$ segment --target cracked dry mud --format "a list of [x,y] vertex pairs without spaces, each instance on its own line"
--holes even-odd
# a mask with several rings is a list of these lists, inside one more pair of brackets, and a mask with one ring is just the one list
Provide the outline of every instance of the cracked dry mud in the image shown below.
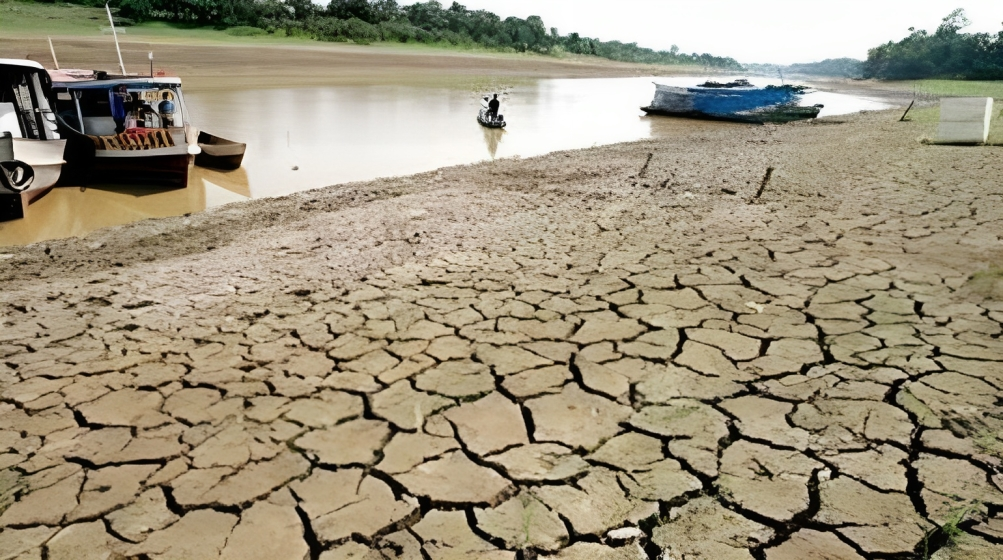
[[[0,559],[427,559],[494,558],[777,560],[935,557],[939,559],[1003,557],[1002,490],[1003,303],[1000,286],[968,279],[1003,254],[1003,150],[924,146],[915,140],[929,130],[882,113],[783,127],[696,125],[672,138],[448,169],[424,175],[345,186],[103,231],[89,237],[12,250],[3,263],[0,350]],[[937,527],[959,522],[964,534],[950,547]],[[776,171],[756,199],[766,167]]]

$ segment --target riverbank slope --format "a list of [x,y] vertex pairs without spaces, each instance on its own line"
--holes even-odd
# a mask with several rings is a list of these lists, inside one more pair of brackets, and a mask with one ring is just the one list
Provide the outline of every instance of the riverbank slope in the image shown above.
[[74,546],[151,557],[292,557],[359,554],[371,548],[393,559],[462,549],[465,556],[514,558],[516,549],[563,550],[561,557],[641,557],[667,550],[679,555],[791,558],[905,558],[944,541],[935,527],[955,524],[959,511],[973,520],[957,548],[943,550],[941,558],[999,557],[998,532],[983,522],[1003,506],[1000,488],[1003,300],[998,264],[1003,253],[1003,200],[998,188],[1003,149],[923,145],[932,125],[897,121],[898,114],[883,112],[788,125],[695,127],[669,138],[444,169],[422,175],[346,185],[103,230],[88,237],[4,250],[0,312],[0,425],[8,427],[0,474],[0,539],[54,558],[73,557]]

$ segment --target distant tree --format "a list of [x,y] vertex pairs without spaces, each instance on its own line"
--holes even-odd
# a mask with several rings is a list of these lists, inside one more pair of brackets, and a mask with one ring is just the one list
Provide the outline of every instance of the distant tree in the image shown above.
[[968,34],[961,31],[971,24],[963,10],[959,9],[948,14],[934,33],[910,28],[910,35],[898,42],[889,42],[870,50],[866,61],[863,65],[863,76],[886,79],[913,79],[934,77],[968,79],[1003,79],[1003,31],[995,35],[983,33]]
[[315,15],[319,11],[315,5],[309,0],[285,0],[285,4],[293,10],[293,17],[297,20],[305,20],[310,17]]
[[405,15],[412,25],[423,29],[432,32],[440,31],[448,28],[448,19],[441,3],[435,0],[430,0],[427,2],[418,2],[404,8]]
[[403,12],[396,0],[374,0],[369,3],[373,19],[373,23],[378,22],[383,22],[396,20],[404,18]]
[[[721,68],[737,69],[742,67],[732,59],[703,54],[684,55],[674,45],[670,51],[657,51],[641,47],[634,43],[606,42],[572,33],[563,37],[556,28],[547,28],[539,16],[502,18],[488,10],[471,10],[454,0],[447,9],[438,0],[428,0],[401,7],[397,0],[330,0],[325,9],[320,9],[310,0],[108,0],[122,17],[138,21],[157,20],[223,27],[249,26],[330,41],[350,40],[362,43],[378,40],[391,41],[447,42],[453,44],[477,44],[490,48],[546,53],[565,52],[605,57],[615,60],[659,64],[699,64]],[[68,0],[79,4],[100,5],[106,0]],[[961,25],[965,21],[962,13],[951,25]]]
[[863,61],[850,58],[840,58],[836,59],[826,59],[819,62],[794,64],[781,68],[785,74],[798,74],[816,76],[824,76],[848,78],[860,78],[863,74]]
[[963,8],[958,8],[952,12],[942,20],[942,24],[938,28],[937,35],[951,36],[955,35],[962,29],[971,25]]
[[356,18],[364,21],[372,23],[373,17],[373,12],[371,4],[366,0],[331,0],[326,9],[326,14],[331,17],[347,20],[352,18]]

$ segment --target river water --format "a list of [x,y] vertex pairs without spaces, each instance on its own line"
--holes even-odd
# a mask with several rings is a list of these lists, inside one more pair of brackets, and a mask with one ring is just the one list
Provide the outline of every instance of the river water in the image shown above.
[[[653,82],[684,86],[701,83],[702,77],[665,78],[555,79],[528,81],[502,93],[502,110],[509,127],[501,131],[482,128],[475,119],[483,94],[455,89],[402,86],[349,86],[233,91],[185,92],[192,122],[204,131],[249,144],[242,168],[229,173],[193,168],[187,189],[158,191],[147,188],[58,188],[31,204],[23,220],[0,223],[0,246],[24,244],[50,239],[84,235],[96,229],[154,217],[186,214],[249,198],[271,197],[340,183],[411,174],[443,167],[509,157],[529,157],[546,153],[684,133],[690,120],[645,116],[638,108],[649,103],[654,93]],[[825,104],[820,117],[889,108],[879,100],[826,92],[813,92],[803,97],[803,105]],[[758,86],[780,81],[753,79]]]

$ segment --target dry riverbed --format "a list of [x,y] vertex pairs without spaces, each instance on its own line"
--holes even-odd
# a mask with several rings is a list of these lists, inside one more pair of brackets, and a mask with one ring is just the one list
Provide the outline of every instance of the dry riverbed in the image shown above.
[[[676,137],[455,168],[409,177],[349,185],[103,230],[88,237],[5,250],[0,275],[0,549],[4,558],[296,559],[407,558],[715,559],[922,558],[925,544],[937,559],[1003,557],[1001,399],[1003,392],[1003,285],[991,267],[1003,254],[1003,148],[932,147],[918,142],[930,125],[897,122],[898,113],[887,112],[778,127],[700,126]],[[944,526],[963,528],[953,546],[945,547]]]

